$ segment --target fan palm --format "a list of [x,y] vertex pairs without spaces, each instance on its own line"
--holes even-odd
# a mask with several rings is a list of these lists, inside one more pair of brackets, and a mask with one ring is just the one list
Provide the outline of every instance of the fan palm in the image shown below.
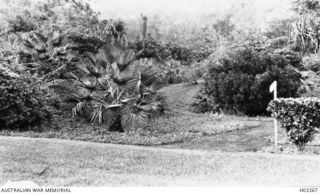
[[73,103],[72,112],[73,116],[83,116],[93,123],[104,124],[111,130],[123,131],[126,126],[130,126],[133,123],[146,123],[155,116],[163,112],[164,108],[162,101],[155,101],[155,91],[149,88],[156,78],[156,74],[149,69],[139,69],[132,64],[136,56],[135,52],[131,50],[126,50],[119,53],[111,52],[110,47],[101,47],[98,53],[87,53],[85,63],[77,65],[79,71],[77,73],[68,72],[66,80],[52,87],[55,91],[59,93],[63,100]]

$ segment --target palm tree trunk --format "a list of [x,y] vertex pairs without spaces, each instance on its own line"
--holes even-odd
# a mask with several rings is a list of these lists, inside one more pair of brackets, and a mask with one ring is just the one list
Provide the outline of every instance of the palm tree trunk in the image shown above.
[[124,132],[124,131],[121,120],[122,120],[122,118],[120,114],[115,121],[110,127],[109,130],[111,131]]

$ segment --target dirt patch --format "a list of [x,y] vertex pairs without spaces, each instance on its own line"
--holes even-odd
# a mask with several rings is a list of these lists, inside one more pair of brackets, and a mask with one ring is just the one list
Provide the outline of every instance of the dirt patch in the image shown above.
[[210,136],[200,137],[189,142],[167,146],[171,148],[198,149],[223,151],[232,152],[242,152],[251,151],[255,152],[262,149],[262,148],[271,146],[274,144],[270,141],[273,135],[273,125],[272,121],[262,121],[259,126],[255,126],[247,127],[243,128],[243,129],[220,133]]

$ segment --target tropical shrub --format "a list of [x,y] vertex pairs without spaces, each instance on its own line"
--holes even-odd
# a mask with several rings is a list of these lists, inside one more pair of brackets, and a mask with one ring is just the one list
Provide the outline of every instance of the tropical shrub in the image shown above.
[[38,89],[36,85],[33,80],[28,77],[21,76],[19,77],[13,77],[6,73],[4,70],[0,69],[0,129],[12,129],[17,128],[23,130],[25,130],[29,128],[40,124],[50,118],[50,113],[46,109]]
[[320,99],[316,98],[280,98],[270,102],[268,109],[286,131],[290,141],[296,145],[299,150],[303,150],[306,144],[312,141],[314,134],[320,132]]
[[110,130],[115,131],[124,131],[126,127],[132,127],[133,124],[142,125],[163,112],[164,108],[162,101],[158,99],[151,87],[156,78],[155,73],[147,69],[141,69],[131,65],[136,58],[136,53],[132,50],[123,50],[116,52],[108,45],[104,45],[99,50],[99,52],[95,53],[86,52],[86,57],[76,65],[78,71],[68,71],[65,76],[67,79],[61,81],[59,84],[50,86],[52,89],[59,94],[64,105],[68,109],[72,110],[73,116],[80,116],[85,118],[92,123],[103,124]]
[[300,79],[301,75],[292,67],[289,60],[285,56],[271,52],[267,50],[257,50],[249,46],[244,46],[246,47],[234,48],[226,55],[223,55],[222,58],[216,60],[213,64],[209,65],[208,71],[205,77],[205,83],[203,93],[207,102],[214,103],[213,105],[208,105],[215,108],[210,111],[221,111],[233,113],[243,113],[247,115],[254,115],[267,114],[266,109],[269,102],[272,98],[268,88],[273,81],[278,81],[279,88],[278,93],[279,97],[295,97],[300,86]]

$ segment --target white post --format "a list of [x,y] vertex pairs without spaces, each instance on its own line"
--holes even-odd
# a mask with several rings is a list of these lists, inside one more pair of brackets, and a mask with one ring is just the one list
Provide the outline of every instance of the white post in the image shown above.
[[[270,86],[270,87],[269,91],[274,93],[274,100],[277,99],[277,81],[274,81]],[[277,148],[278,140],[277,136],[278,132],[277,133],[278,129],[277,122],[276,118],[274,118],[274,127],[275,143],[275,148]]]
[[[278,136],[277,138],[278,130],[277,121],[275,117],[274,120],[274,128],[275,142],[275,147],[277,150],[278,140]],[[277,81],[275,81],[274,96],[274,100],[277,99]]]
[[277,148],[278,141],[277,134],[277,127],[278,129],[277,125],[277,121],[275,117],[274,119],[274,128],[275,142],[275,148]]

